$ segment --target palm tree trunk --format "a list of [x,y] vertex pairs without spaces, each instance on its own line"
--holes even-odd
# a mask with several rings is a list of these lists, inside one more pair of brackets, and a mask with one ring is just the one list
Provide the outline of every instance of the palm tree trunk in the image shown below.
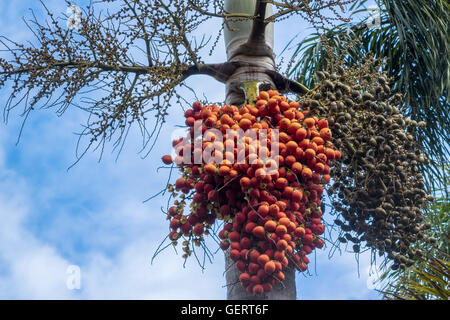
[[[277,89],[272,79],[266,71],[275,71],[275,67],[273,51],[273,24],[264,25],[263,18],[271,13],[271,6],[259,0],[225,0],[225,6],[227,12],[248,14],[258,16],[255,20],[233,21],[228,21],[229,28],[225,27],[225,38],[228,62],[239,62],[240,67],[236,69],[226,82],[226,103],[240,106],[246,102],[252,103],[258,94],[259,89]],[[239,272],[226,252],[226,264],[227,298],[234,300],[262,299],[279,300],[291,300],[296,299],[295,270],[291,268],[285,271],[286,278],[284,282],[275,286],[273,291],[261,297],[248,293],[239,282]]]

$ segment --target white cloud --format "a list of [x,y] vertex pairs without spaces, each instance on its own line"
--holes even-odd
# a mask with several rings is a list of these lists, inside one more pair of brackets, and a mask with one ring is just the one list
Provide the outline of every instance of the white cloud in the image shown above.
[[0,298],[40,298],[44,299],[51,298],[64,298],[68,297],[65,287],[65,271],[68,264],[51,246],[41,242],[22,226],[29,210],[25,195],[26,191],[26,186],[23,180],[16,176],[13,172],[7,171],[4,167],[0,167],[2,178],[0,182],[0,223],[0,289]]
[[51,246],[40,241],[27,231],[24,226],[27,213],[27,209],[23,207],[23,199],[19,202],[6,199],[2,196],[0,200],[0,218],[2,222],[0,229],[0,265],[2,266],[0,274],[0,298],[37,299],[66,299],[70,298],[93,299],[109,299],[113,298],[126,299],[219,299],[224,297],[220,275],[221,259],[217,259],[218,264],[214,266],[210,265],[204,274],[191,262],[186,269],[182,268],[182,260],[179,256],[175,256],[170,248],[156,259],[153,266],[150,265],[150,256],[154,250],[155,240],[150,237],[138,237],[119,249],[115,257],[107,257],[102,251],[91,251],[80,264],[82,288],[80,292],[72,292],[66,288],[66,269],[71,263]]
[[[78,235],[94,241],[92,246],[76,251],[70,255],[75,261],[70,261],[66,252],[58,251],[59,242],[67,241],[68,226],[79,221],[75,213],[64,214],[65,221],[49,219],[49,227],[49,232],[55,232],[54,243],[46,243],[30,231],[29,221],[32,213],[39,214],[39,208],[32,209],[33,197],[30,192],[35,186],[29,186],[27,179],[1,166],[2,178],[0,182],[0,257],[0,298],[25,299],[109,299],[113,298],[130,299],[219,299],[225,297],[225,289],[221,288],[225,280],[221,275],[222,271],[223,259],[219,254],[215,265],[209,265],[203,274],[193,260],[184,270],[182,266],[183,260],[169,248],[155,259],[153,266],[150,265],[150,259],[165,231],[165,222],[161,212],[149,212],[148,205],[144,205],[129,193],[122,194],[119,187],[109,203],[80,226],[88,228],[87,232],[80,231]],[[72,264],[78,264],[81,269],[81,291],[71,291],[66,288],[67,267]],[[116,245],[112,253],[105,251],[103,245],[107,246],[112,243]],[[97,227],[95,234],[89,232]],[[57,192],[54,185],[52,191]]]
[[86,274],[83,278],[84,286],[82,296],[86,298],[102,297],[107,299],[225,299],[225,290],[220,288],[224,283],[225,279],[220,277],[221,273],[221,260],[215,266],[209,265],[203,274],[193,260],[184,270],[180,256],[175,256],[170,248],[156,259],[153,265],[150,265],[150,259],[148,254],[152,248],[151,244],[146,238],[125,247],[115,259],[107,259],[102,255],[93,255],[91,263],[87,266]]
[[[186,269],[182,268],[182,258],[175,256],[170,248],[156,259],[154,265],[150,267],[150,257],[156,247],[156,237],[148,236],[143,237],[141,233],[130,239],[122,246],[117,249],[117,253],[110,257],[98,250],[91,250],[80,263],[82,279],[82,289],[77,295],[66,288],[66,269],[71,263],[53,247],[39,240],[26,229],[26,222],[29,211],[27,207],[28,199],[22,195],[25,191],[20,188],[12,188],[11,193],[21,196],[5,197],[6,189],[12,186],[10,181],[2,181],[0,200],[0,245],[0,298],[53,299],[79,298],[107,299],[111,298],[160,299],[199,299],[224,298],[224,291],[221,287],[220,275],[220,256],[217,266],[210,266],[203,275],[199,268],[192,263]],[[147,220],[138,216],[132,221],[124,221],[124,228]],[[107,231],[115,232],[113,228]],[[130,207],[124,206],[125,211]]]

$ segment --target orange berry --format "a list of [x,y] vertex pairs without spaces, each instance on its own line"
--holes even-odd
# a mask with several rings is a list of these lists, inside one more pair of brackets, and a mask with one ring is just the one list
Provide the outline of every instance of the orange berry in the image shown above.
[[312,141],[313,142],[317,144],[319,146],[324,144],[324,139],[321,137],[317,136],[313,138]]
[[232,242],[236,242],[240,241],[240,234],[236,231],[232,231],[228,236],[229,240]]
[[270,97],[279,96],[279,92],[276,90],[268,90],[268,93]]
[[302,171],[302,175],[303,179],[308,180],[312,178],[312,170],[310,168],[304,167]]
[[306,149],[305,154],[307,159],[312,159],[316,156],[316,152],[312,149]]
[[287,102],[283,101],[280,104],[280,110],[284,112],[285,111],[289,109],[290,107],[290,106]]
[[229,176],[230,178],[234,178],[238,176],[238,174],[239,174],[237,170],[231,169],[229,172]]
[[291,134],[295,134],[298,129],[300,129],[301,126],[300,123],[296,122],[292,122],[287,129],[288,133]]
[[245,106],[239,109],[239,114],[243,115],[247,113],[249,113],[249,108],[248,110],[247,106]]
[[241,249],[240,243],[238,242],[235,242],[231,243],[231,249],[235,249],[240,251]]
[[267,262],[266,262],[264,266],[264,270],[267,274],[271,274],[275,272],[276,268],[276,266],[274,262],[273,261],[269,261]]
[[320,163],[316,163],[315,167],[315,171],[319,173],[322,173],[323,172],[325,167],[324,164],[319,162]]
[[245,118],[243,118],[239,121],[239,125],[243,130],[247,130],[252,126],[252,122],[249,119]]
[[[274,252],[274,259],[279,262],[281,262],[285,257],[285,253],[283,251],[279,250],[278,250]],[[278,244],[278,241],[277,242]]]
[[274,261],[276,269],[275,268],[275,272],[281,271],[282,270],[282,266],[280,262],[278,261]]
[[[295,230],[297,226],[296,223],[295,223],[291,221],[291,222],[288,227],[288,234],[286,234],[282,237],[288,242],[291,247],[292,245],[291,240],[292,242],[292,236],[289,234],[291,233]],[[295,244],[294,245],[295,247]]]
[[284,178],[278,178],[276,181],[275,186],[279,189],[284,190],[284,188],[288,185],[288,181]]
[[270,204],[269,211],[270,215],[275,216],[279,213],[280,210],[277,204],[272,204],[271,206]]
[[263,217],[267,216],[269,212],[269,206],[267,205],[261,205],[258,209],[258,213]]
[[257,168],[259,169],[255,170],[255,177],[259,178],[260,180],[264,178],[266,175],[266,170],[263,168]]
[[247,283],[247,285],[250,280],[250,275],[247,273],[241,273],[240,277],[239,275],[240,280],[243,284]]
[[294,155],[296,159],[302,159],[304,155],[304,152],[302,148],[298,147],[295,152]]
[[173,163],[172,157],[169,155],[164,155],[162,158],[163,163],[167,165],[169,165]]
[[296,174],[300,174],[302,170],[302,164],[298,162],[295,162],[291,167],[292,171]]
[[329,148],[327,148],[325,152],[327,159],[332,160],[335,158],[335,153],[333,149]]
[[292,197],[292,201],[296,202],[300,202],[302,200],[303,196],[303,192],[300,190],[295,190],[292,194],[291,199]]
[[268,105],[270,109],[272,109],[276,107],[278,107],[278,101],[276,99],[270,98],[268,101]]
[[279,225],[277,226],[275,231],[276,235],[281,236],[283,236],[286,232],[287,234],[287,230],[286,226],[282,225]]
[[264,226],[265,230],[269,232],[274,232],[276,229],[277,225],[275,221],[271,220],[270,220],[266,222]]
[[230,251],[230,257],[233,261],[237,261],[240,257],[240,252],[237,250],[234,249]]
[[288,246],[288,244],[286,240],[282,239],[283,240],[279,240],[276,245],[278,250],[282,251],[286,249]]
[[281,119],[279,123],[280,129],[286,129],[290,126],[291,122],[289,119],[285,118],[284,118],[282,119]]
[[295,118],[295,112],[293,110],[289,109],[290,110],[286,110],[283,114],[285,117],[291,120]]
[[250,261],[255,262],[256,262],[258,258],[260,255],[260,253],[256,250],[252,250],[251,252],[250,250],[249,257]]
[[286,210],[287,206],[287,203],[285,201],[281,200],[277,201],[276,203],[280,209],[282,211]]
[[[236,113],[233,115],[233,119],[235,122],[239,122],[242,118],[242,115],[238,114],[240,113]],[[236,124],[232,126],[233,129],[235,128],[238,129],[238,127],[238,125]],[[237,127],[235,127],[233,128],[233,126],[237,126]]]
[[264,100],[268,100],[270,97],[269,93],[265,91],[260,91],[259,94],[259,98]]
[[211,127],[215,126],[217,121],[217,117],[213,115],[213,116],[208,117],[205,121],[205,126],[210,127]]
[[257,262],[262,266],[265,266],[266,263],[269,262],[270,259],[268,255],[266,254],[262,254],[257,258]]
[[286,253],[288,256],[292,255],[293,251],[293,248],[290,246],[289,245],[286,249]]
[[258,284],[256,284],[253,288],[253,293],[256,295],[260,295],[264,293],[264,289],[262,285]]
[[315,126],[315,119],[313,118],[308,118],[304,119],[304,124],[309,128],[311,128]]
[[[288,134],[284,132],[280,132],[279,135],[279,141],[281,142],[280,144],[281,146],[281,143],[286,143],[290,141],[291,139],[291,138]],[[280,151],[281,153],[281,150]]]
[[276,273],[275,278],[279,280],[279,281],[283,281],[285,280],[285,276],[283,272],[281,271],[280,271]]
[[298,147],[298,144],[294,141],[290,141],[288,142],[287,142],[286,146],[287,150],[289,153],[293,153],[295,152],[297,147]]
[[285,213],[280,211],[277,215],[277,219],[281,219],[282,218],[287,217]]
[[331,139],[332,135],[331,130],[328,128],[322,128],[320,131],[320,135],[323,139],[323,140],[327,141]]
[[250,105],[247,106],[249,110],[251,115],[255,117],[258,116],[259,111],[257,107]]
[[292,155],[288,155],[290,156],[286,156],[284,160],[284,164],[289,167],[291,167],[296,161],[296,157]]
[[290,219],[285,217],[285,218],[278,219],[280,220],[278,221],[280,225],[289,226],[290,222],[291,222]]
[[257,226],[253,228],[252,232],[254,236],[258,238],[263,239],[265,238],[265,232],[264,227],[260,226]]
[[197,223],[194,227],[193,232],[195,235],[199,235],[203,234],[204,228],[203,224],[199,223]]
[[248,233],[252,233],[253,229],[256,227],[256,223],[252,222],[247,222],[247,224],[245,226],[245,231]]
[[242,177],[240,180],[240,184],[242,188],[246,190],[249,186],[250,188],[251,183],[250,179],[247,177]]
[[297,102],[293,101],[292,100],[289,104],[291,108],[297,109],[300,108],[300,104]]
[[318,121],[318,125],[319,129],[326,128],[328,127],[328,121],[326,119],[322,119]]
[[295,137],[297,141],[301,141],[305,139],[307,135],[307,130],[304,128],[300,128],[296,131],[295,136]]
[[230,172],[230,168],[226,166],[221,166],[219,169],[219,175],[222,176],[227,176]]
[[186,117],[185,124],[190,127],[194,126],[195,120],[195,118],[193,117],[188,117],[187,119]]
[[251,274],[256,274],[260,268],[261,267],[257,264],[252,262],[250,262],[248,267],[250,275]]
[[256,105],[257,108],[259,108],[259,113],[261,110],[261,108],[266,106],[267,102],[266,100],[260,99],[261,100],[257,100]]
[[287,186],[283,191],[283,196],[287,197],[285,198],[290,198],[293,191],[293,188],[289,186]]
[[216,173],[217,171],[217,169],[215,165],[213,164],[206,164],[204,167],[205,174],[206,173],[210,175],[212,175]]

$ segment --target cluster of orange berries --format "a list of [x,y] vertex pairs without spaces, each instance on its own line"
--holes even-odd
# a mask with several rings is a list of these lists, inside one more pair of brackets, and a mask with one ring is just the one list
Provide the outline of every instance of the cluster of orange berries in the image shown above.
[[[170,232],[169,237],[174,243],[181,237],[185,238],[185,257],[191,253],[188,243],[198,245],[216,220],[224,220],[224,227],[218,234],[221,248],[228,252],[240,273],[240,282],[250,293],[259,294],[271,291],[274,285],[285,280],[284,272],[288,265],[305,272],[309,262],[308,255],[316,248],[322,248],[325,242],[319,236],[325,232],[322,222],[321,197],[324,189],[323,185],[330,181],[330,166],[332,161],[341,157],[340,152],[334,149],[327,120],[307,115],[309,110],[302,110],[301,104],[291,101],[274,90],[260,92],[255,105],[247,105],[239,109],[235,106],[204,106],[197,101],[185,114],[186,123],[189,127],[189,137],[173,142],[177,156],[174,160],[183,174],[170,189],[174,192],[182,192],[182,199],[169,208]],[[194,159],[206,151],[216,160],[208,163],[184,163],[180,160],[188,154]],[[264,141],[247,135],[240,139],[228,130],[246,130],[253,129],[257,132],[264,132]],[[195,135],[195,122],[201,120],[201,137]],[[172,164],[171,156],[163,156],[163,163]],[[269,157],[268,162],[257,156],[262,154]],[[190,206],[188,213],[184,213],[186,204]],[[210,128],[218,129],[211,133]]]

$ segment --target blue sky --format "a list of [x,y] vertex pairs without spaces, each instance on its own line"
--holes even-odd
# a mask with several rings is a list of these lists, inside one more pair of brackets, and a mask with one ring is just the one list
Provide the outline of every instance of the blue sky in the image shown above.
[[[77,137],[74,133],[79,132],[86,115],[78,110],[70,109],[60,118],[51,110],[36,111],[28,121],[20,143],[16,146],[21,120],[16,112],[12,114],[7,125],[0,125],[0,299],[13,299],[222,299],[226,297],[223,256],[219,251],[214,260],[203,272],[193,259],[183,268],[183,259],[170,248],[159,255],[151,266],[150,260],[158,245],[168,232],[168,224],[159,208],[167,203],[167,198],[157,198],[145,203],[143,201],[163,187],[167,178],[165,171],[156,172],[161,156],[170,152],[171,132],[183,122],[181,110],[173,107],[170,113],[170,118],[150,156],[144,159],[138,154],[141,140],[137,132],[132,132],[119,159],[115,161],[116,155],[107,149],[101,162],[97,162],[99,153],[90,152],[72,169],[66,170],[74,162]],[[360,256],[359,273],[354,254],[338,253],[330,260],[326,249],[318,252],[312,264],[311,276],[297,275],[298,299],[376,299],[379,295],[367,285],[370,263],[368,254]],[[20,18],[29,15],[28,8],[34,8],[38,14],[42,13],[39,1],[0,0],[0,33],[18,41],[32,39],[29,33]],[[290,19],[275,26],[275,48],[278,53],[295,34],[300,39],[309,32],[303,22]],[[224,97],[224,86],[205,77],[195,76],[188,82],[200,95],[204,94],[212,101],[221,101]],[[66,270],[69,265],[78,265],[81,270],[81,290],[69,290],[66,286],[67,277]],[[65,1],[49,1],[45,4],[55,13],[66,12]],[[207,59],[216,62],[226,59],[221,40],[215,56]],[[6,101],[6,90],[1,90],[0,101]],[[213,29],[213,24],[203,29]]]

